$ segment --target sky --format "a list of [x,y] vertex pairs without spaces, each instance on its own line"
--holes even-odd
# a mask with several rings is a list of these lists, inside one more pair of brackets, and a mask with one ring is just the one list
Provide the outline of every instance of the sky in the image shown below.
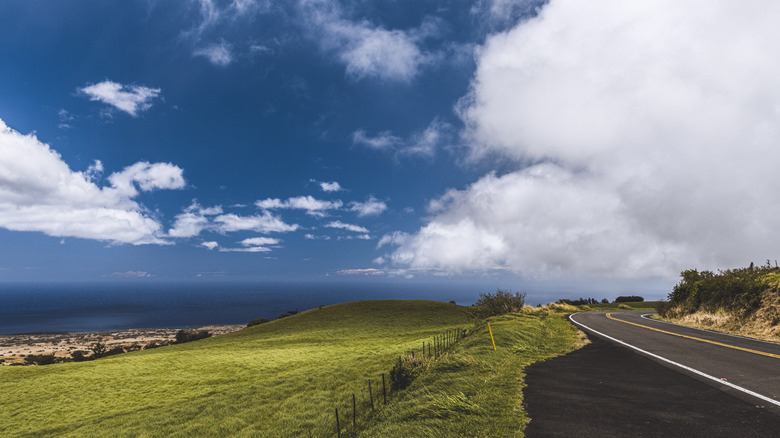
[[546,291],[649,291],[663,297],[684,270],[738,267],[778,259],[780,203],[780,78],[777,74],[780,5],[766,0],[741,4],[716,0],[629,2],[594,0],[367,1],[363,0],[142,0],[115,2],[8,0],[0,8],[0,281],[283,281],[287,280],[424,281]]

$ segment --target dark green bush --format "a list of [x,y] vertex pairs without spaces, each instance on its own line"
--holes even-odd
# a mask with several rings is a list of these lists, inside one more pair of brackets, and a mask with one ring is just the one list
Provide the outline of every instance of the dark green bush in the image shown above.
[[175,335],[175,339],[174,343],[178,344],[183,343],[190,342],[210,337],[211,335],[208,331],[204,330],[196,332],[193,332],[185,330],[181,330]]
[[517,312],[522,309],[526,295],[525,293],[514,293],[498,289],[495,294],[489,294],[481,293],[479,298],[475,304],[483,310],[486,316],[494,316],[513,312]]
[[247,327],[251,327],[257,325],[263,324],[268,322],[270,321],[266,318],[258,318],[251,321],[247,324]]
[[644,298],[640,296],[620,296],[615,299],[614,303],[633,302],[643,302]]
[[49,354],[35,355],[31,354],[25,358],[25,362],[31,365],[33,364],[38,365],[48,365],[53,364],[57,362],[56,358],[53,354]]

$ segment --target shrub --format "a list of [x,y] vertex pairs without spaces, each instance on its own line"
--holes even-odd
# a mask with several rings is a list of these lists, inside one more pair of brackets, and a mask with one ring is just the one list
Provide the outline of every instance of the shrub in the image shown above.
[[247,327],[251,327],[257,325],[263,324],[268,322],[270,321],[266,318],[257,318],[247,323]]
[[105,344],[100,342],[95,342],[90,348],[93,354],[92,355],[93,358],[99,358],[105,356],[106,352],[108,351],[106,346]]
[[620,296],[615,299],[615,303],[630,302],[643,302],[644,298],[640,296]]
[[76,350],[71,353],[71,357],[73,361],[78,362],[89,360],[90,359],[84,355],[85,351],[80,350]]
[[48,365],[56,363],[56,357],[52,354],[43,354],[41,355],[29,355],[25,358],[25,362],[31,365],[33,364],[40,365]]
[[210,337],[211,335],[208,331],[204,330],[196,332],[192,332],[185,330],[181,330],[175,335],[175,339],[174,343],[179,344],[198,340]]
[[499,289],[495,294],[489,294],[481,293],[479,298],[475,304],[483,309],[487,316],[493,316],[513,312],[517,312],[522,309],[526,295],[525,293],[513,293]]

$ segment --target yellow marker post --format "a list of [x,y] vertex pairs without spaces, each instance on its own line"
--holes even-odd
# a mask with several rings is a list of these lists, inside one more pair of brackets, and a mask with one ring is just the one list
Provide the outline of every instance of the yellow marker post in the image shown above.
[[489,322],[488,321],[488,326],[491,338],[491,340],[493,345],[494,351],[496,351],[496,347],[492,332],[492,329]]

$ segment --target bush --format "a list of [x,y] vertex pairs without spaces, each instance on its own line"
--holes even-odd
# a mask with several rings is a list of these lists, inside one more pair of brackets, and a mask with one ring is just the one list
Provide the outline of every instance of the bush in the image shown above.
[[517,312],[522,309],[526,295],[525,293],[513,293],[498,289],[495,294],[489,294],[481,293],[479,298],[475,304],[483,309],[487,316],[494,316],[513,312]]
[[644,298],[640,296],[620,296],[615,299],[614,303],[631,302],[643,302]]
[[84,355],[85,351],[80,350],[76,350],[71,353],[71,357],[73,361],[78,362],[89,360],[90,359]]
[[38,365],[48,365],[56,363],[56,357],[52,354],[43,354],[41,355],[29,355],[25,358],[25,362],[31,365],[33,364]]
[[247,323],[247,327],[251,327],[257,325],[263,324],[268,322],[270,321],[266,318],[257,318]]
[[207,338],[211,336],[211,335],[208,331],[204,330],[196,332],[192,332],[185,330],[181,330],[176,334],[174,343],[178,344],[183,343],[194,341]]
[[92,355],[93,358],[99,358],[105,356],[107,351],[108,351],[106,346],[105,344],[100,342],[95,342],[90,348],[93,354]]

